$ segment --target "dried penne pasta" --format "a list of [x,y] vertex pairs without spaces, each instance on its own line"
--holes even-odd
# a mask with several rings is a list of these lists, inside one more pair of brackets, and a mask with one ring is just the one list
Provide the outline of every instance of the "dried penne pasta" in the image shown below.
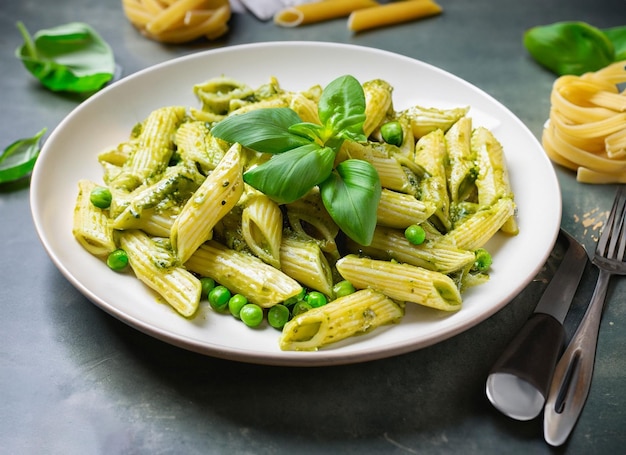
[[276,13],[274,17],[274,23],[281,26],[288,27],[294,27],[348,16],[349,14],[358,9],[371,7],[379,4],[373,0],[338,0],[326,1],[322,0],[310,3],[306,3],[283,9]]
[[388,26],[441,14],[442,10],[441,6],[432,0],[407,0],[382,5],[378,5],[374,7],[357,10],[350,14],[347,25],[349,30],[357,32],[375,28]]

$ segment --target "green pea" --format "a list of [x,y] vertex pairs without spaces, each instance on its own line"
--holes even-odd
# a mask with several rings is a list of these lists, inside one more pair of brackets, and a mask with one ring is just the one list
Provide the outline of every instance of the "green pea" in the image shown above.
[[116,249],[108,255],[106,262],[109,268],[115,271],[120,271],[124,270],[127,266],[129,261],[127,253],[122,249]]
[[297,302],[294,306],[292,310],[292,316],[294,317],[307,311],[312,309],[311,305],[306,302],[306,301],[302,300],[302,301]]
[[480,248],[475,251],[475,257],[474,268],[481,272],[485,272],[491,267],[492,261],[492,256],[485,248]]
[[248,303],[241,308],[240,313],[240,318],[247,326],[252,327],[256,327],[262,322],[264,314],[262,308],[258,305],[252,303]]
[[355,292],[354,286],[348,280],[344,280],[337,283],[333,286],[333,292],[336,298],[351,294]]
[[215,286],[215,280],[211,278],[207,277],[202,277],[201,279],[200,277],[201,289],[201,294],[204,298],[208,298],[208,296],[210,292]]
[[321,307],[327,303],[327,299],[325,295],[320,292],[316,291],[312,291],[307,294],[305,301],[313,308]]
[[231,293],[225,286],[219,285],[211,290],[208,295],[209,304],[214,310],[219,311],[223,311],[226,307],[231,297]]
[[98,187],[93,188],[90,194],[90,200],[93,205],[99,208],[104,209],[109,208],[112,201],[112,195],[109,189],[105,187],[98,186]]
[[240,318],[240,314],[241,310],[248,302],[247,298],[240,294],[234,294],[229,300],[228,304],[228,308],[231,314],[236,318]]
[[273,327],[277,329],[282,329],[284,325],[288,322],[290,313],[288,308],[284,305],[278,304],[270,308],[267,316],[269,324]]
[[403,130],[401,124],[397,121],[392,121],[382,125],[380,129],[381,135],[384,141],[392,145],[400,146],[403,141]]
[[422,244],[425,240],[426,235],[425,230],[420,226],[415,224],[406,228],[405,232],[405,236],[408,241],[414,245],[418,245]]

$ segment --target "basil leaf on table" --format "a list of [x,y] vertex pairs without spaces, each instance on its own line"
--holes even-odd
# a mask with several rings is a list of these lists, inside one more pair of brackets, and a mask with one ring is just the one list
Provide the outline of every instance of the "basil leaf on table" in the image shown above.
[[558,75],[570,74],[575,75],[580,75],[586,72],[596,71],[614,62],[614,48],[613,44],[606,34],[599,29],[584,22],[573,21],[571,22],[559,22],[549,25],[533,27],[525,32],[523,41],[525,46],[535,60],[542,65]]
[[337,223],[341,230],[358,243],[364,245],[370,245],[377,222],[377,209],[381,194],[381,187],[378,173],[374,167],[367,161],[355,159],[349,159],[338,164],[334,171],[320,186],[321,196],[325,207],[331,216]]
[[0,183],[5,183],[17,180],[28,175],[32,170],[40,151],[39,141],[48,129],[44,128],[34,136],[30,138],[18,140],[10,145],[0,153]]
[[615,53],[614,60],[617,61],[626,60],[626,26],[619,26],[606,29],[603,29],[603,31],[613,44]]
[[53,91],[64,91],[80,93],[93,92],[100,89],[114,77],[115,65],[112,49],[88,24],[76,22],[38,31],[33,38],[22,23],[18,22],[17,26],[24,40],[24,44],[16,50],[16,56],[21,60],[28,71],[39,80],[47,88]]

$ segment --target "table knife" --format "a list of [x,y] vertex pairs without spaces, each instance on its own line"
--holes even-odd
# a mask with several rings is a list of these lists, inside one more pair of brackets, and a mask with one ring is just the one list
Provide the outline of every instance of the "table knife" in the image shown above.
[[535,308],[533,313],[494,365],[487,379],[486,388],[487,397],[496,408],[504,414],[517,420],[530,420],[536,417],[543,408],[557,361],[564,348],[565,334],[563,322],[567,314],[589,257],[584,247],[562,228],[558,237],[567,243],[567,250],[558,268]]

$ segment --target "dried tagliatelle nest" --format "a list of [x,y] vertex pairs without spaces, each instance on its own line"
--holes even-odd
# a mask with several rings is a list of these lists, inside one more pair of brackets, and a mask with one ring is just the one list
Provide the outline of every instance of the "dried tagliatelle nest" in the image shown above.
[[598,71],[586,73],[580,76],[567,75],[559,77],[555,82],[551,94],[550,120],[544,129],[542,140],[545,151],[553,162],[576,171],[578,181],[588,183],[626,183],[626,90],[622,87],[626,80],[626,61],[620,61],[612,64]]
[[225,34],[228,30],[228,24],[231,14],[229,0],[122,0],[123,9],[126,16],[132,24],[136,27],[147,37],[154,40],[167,43],[180,43],[192,41],[204,37],[213,40]]

